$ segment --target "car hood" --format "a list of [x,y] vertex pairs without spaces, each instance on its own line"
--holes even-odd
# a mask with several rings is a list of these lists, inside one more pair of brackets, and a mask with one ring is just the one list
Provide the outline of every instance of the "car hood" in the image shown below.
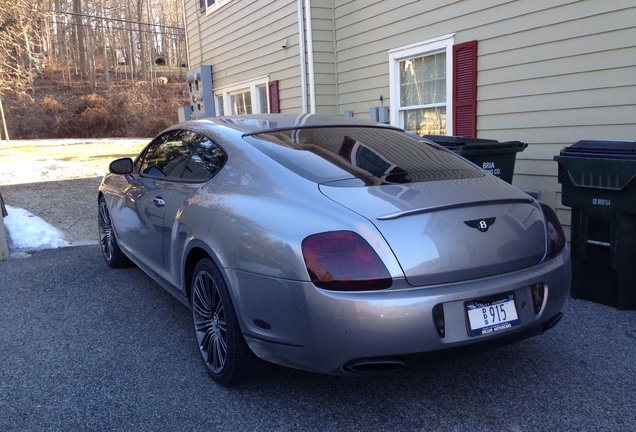
[[485,176],[476,178],[401,184],[387,184],[371,186],[354,186],[348,181],[338,181],[320,185],[321,192],[331,199],[368,219],[376,226],[391,247],[403,270],[409,284],[417,286],[447,283],[503,273],[531,266],[541,262],[546,254],[547,240],[543,214],[538,203],[523,192],[492,176]]

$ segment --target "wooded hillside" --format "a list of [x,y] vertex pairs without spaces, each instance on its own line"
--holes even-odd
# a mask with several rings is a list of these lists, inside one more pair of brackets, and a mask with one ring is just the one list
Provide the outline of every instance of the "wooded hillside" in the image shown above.
[[185,81],[186,53],[181,0],[0,0],[0,94],[6,125],[0,136],[15,139],[31,138],[151,136],[177,120],[177,107],[188,103]]

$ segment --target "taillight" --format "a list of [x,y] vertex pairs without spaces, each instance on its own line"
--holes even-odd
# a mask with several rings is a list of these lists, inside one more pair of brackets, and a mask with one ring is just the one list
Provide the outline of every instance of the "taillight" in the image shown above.
[[549,246],[549,254],[551,258],[556,256],[565,247],[566,239],[564,232],[555,212],[547,204],[540,203],[545,217],[546,218],[548,239],[550,243]]
[[304,239],[302,243],[302,251],[307,269],[313,283],[317,286],[328,290],[343,291],[354,291],[377,290],[389,288],[392,283],[392,278],[379,256],[361,236],[351,231],[335,231],[312,235]]

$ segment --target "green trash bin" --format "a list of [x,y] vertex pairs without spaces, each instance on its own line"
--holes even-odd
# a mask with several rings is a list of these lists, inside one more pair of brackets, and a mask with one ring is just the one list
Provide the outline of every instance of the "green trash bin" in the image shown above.
[[592,301],[625,310],[636,309],[636,141],[598,141],[584,140],[565,148],[554,158],[558,163],[558,180],[562,187],[562,203],[572,209],[571,236],[572,284],[571,297]]
[[524,150],[529,144],[517,141],[500,142],[496,140],[472,138],[455,136],[433,135],[425,135],[424,138],[428,139],[462,156],[475,164],[484,170],[512,184],[516,154]]

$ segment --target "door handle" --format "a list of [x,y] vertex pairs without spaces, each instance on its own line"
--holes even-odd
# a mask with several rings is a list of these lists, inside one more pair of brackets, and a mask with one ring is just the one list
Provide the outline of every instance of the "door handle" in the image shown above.
[[154,197],[152,200],[154,204],[158,207],[162,207],[165,206],[165,202],[162,197]]

